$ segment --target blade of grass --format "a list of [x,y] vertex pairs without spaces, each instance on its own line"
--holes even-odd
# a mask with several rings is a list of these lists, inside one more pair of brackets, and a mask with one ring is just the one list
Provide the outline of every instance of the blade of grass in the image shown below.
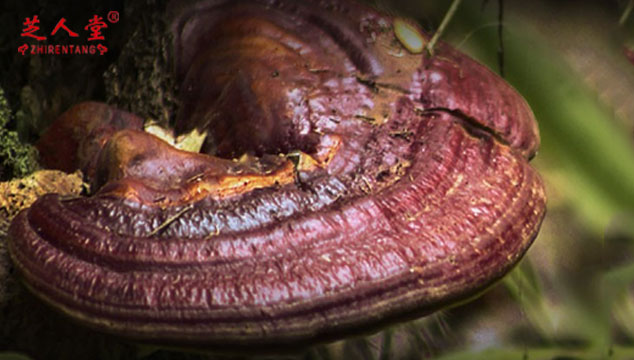
[[453,0],[450,6],[441,23],[429,42],[426,47],[429,54],[433,56],[433,52],[435,45],[440,38],[444,32],[447,26],[455,14],[462,0]]
[[605,352],[597,352],[596,349],[581,349],[549,348],[530,348],[526,350],[509,347],[503,348],[487,349],[479,352],[475,352],[467,350],[439,357],[435,360],[507,360],[511,359],[522,360],[543,360],[564,359],[587,360],[610,359],[630,359],[634,358],[634,348],[620,347],[612,348]]
[[[634,212],[634,149],[632,137],[617,125],[613,117],[614,112],[600,103],[598,96],[584,85],[579,76],[570,69],[559,55],[547,46],[545,39],[533,31],[518,18],[508,22],[505,45],[506,78],[527,100],[533,109],[538,120],[542,139],[542,144],[539,156],[561,168],[567,175],[565,184],[558,184],[561,189],[567,193],[584,220],[599,239],[611,219],[618,214]],[[471,37],[469,42],[473,55],[491,67],[496,65],[497,33],[484,29]],[[459,23],[468,29],[477,27],[482,23],[489,23],[491,19],[483,18],[472,3],[459,11]]]

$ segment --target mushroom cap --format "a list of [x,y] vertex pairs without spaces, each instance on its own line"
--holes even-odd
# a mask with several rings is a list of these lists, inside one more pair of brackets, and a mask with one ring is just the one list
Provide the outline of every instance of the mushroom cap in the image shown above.
[[16,217],[10,228],[9,252],[28,288],[47,303],[85,325],[136,340],[171,345],[220,349],[275,349],[302,346],[372,329],[390,323],[426,314],[478,294],[505,274],[517,263],[535,238],[545,211],[545,195],[540,177],[528,162],[540,144],[536,123],[528,105],[510,86],[492,72],[442,42],[432,56],[409,53],[394,35],[391,17],[350,1],[216,1],[200,1],[177,10],[173,22],[175,71],[180,82],[182,107],[177,117],[176,131],[204,130],[209,133],[201,153],[185,152],[141,130],[137,116],[100,103],[80,103],[59,118],[39,145],[52,150],[61,135],[74,141],[64,166],[84,169],[97,190],[91,197],[64,199],[55,194],[46,195]]

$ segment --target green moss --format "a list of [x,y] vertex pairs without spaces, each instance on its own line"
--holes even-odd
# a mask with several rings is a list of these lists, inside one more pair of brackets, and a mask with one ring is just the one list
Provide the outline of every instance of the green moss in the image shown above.
[[0,180],[6,180],[13,178],[22,177],[31,173],[38,168],[37,157],[37,152],[34,147],[28,144],[24,144],[20,142],[18,135],[15,131],[9,131],[7,127],[12,118],[12,114],[3,90],[0,87]]

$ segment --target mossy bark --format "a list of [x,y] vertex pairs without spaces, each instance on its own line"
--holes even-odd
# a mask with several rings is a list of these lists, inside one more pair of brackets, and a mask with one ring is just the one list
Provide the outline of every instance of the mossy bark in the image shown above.
[[[175,105],[175,88],[171,76],[169,57],[170,40],[166,23],[163,19],[165,2],[149,0],[129,3],[114,0],[97,2],[90,1],[80,4],[67,0],[53,4],[42,1],[8,3],[2,16],[11,31],[1,33],[0,38],[6,45],[0,49],[0,73],[4,74],[0,80],[0,181],[0,188],[7,188],[0,196],[0,353],[6,350],[22,352],[36,359],[58,358],[135,359],[139,357],[137,346],[78,326],[50,309],[32,296],[20,283],[10,261],[6,247],[7,229],[18,208],[7,205],[13,199],[39,195],[42,189],[35,176],[12,182],[7,180],[22,178],[38,169],[37,152],[32,144],[55,118],[73,104],[86,100],[106,101],[119,107],[162,122],[170,121]],[[104,56],[54,55],[20,55],[16,49],[26,41],[19,36],[24,18],[39,15],[41,31],[49,33],[61,17],[65,17],[70,28],[78,32],[94,13],[104,17],[111,9],[120,12],[120,21],[104,31],[108,51]],[[58,173],[57,180],[77,180],[78,175]],[[59,188],[54,191],[77,195],[83,187],[68,191]],[[64,38],[57,35],[51,43],[65,43]],[[45,181],[49,186],[56,181],[47,178]]]

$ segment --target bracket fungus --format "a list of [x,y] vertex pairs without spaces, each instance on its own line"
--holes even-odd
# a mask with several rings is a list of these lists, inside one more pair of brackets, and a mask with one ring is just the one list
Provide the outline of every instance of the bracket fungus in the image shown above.
[[340,0],[298,2],[287,0],[222,1],[200,1],[175,10],[173,25],[175,73],[181,85],[181,104],[174,126],[178,134],[197,129],[209,133],[199,153],[182,151],[143,131],[141,118],[101,103],[83,103],[72,108],[54,123],[39,144],[48,165],[69,171],[80,168],[90,180],[95,191],[90,197],[66,199],[54,194],[45,195],[15,218],[10,229],[10,254],[28,288],[48,304],[87,326],[135,340],[180,346],[223,349],[294,347],[351,334],[427,313],[477,294],[507,273],[521,258],[536,235],[546,209],[542,181],[528,162],[538,148],[539,138],[535,120],[525,101],[497,75],[444,43],[438,43],[433,55],[409,52],[393,33],[393,18],[355,2]]

